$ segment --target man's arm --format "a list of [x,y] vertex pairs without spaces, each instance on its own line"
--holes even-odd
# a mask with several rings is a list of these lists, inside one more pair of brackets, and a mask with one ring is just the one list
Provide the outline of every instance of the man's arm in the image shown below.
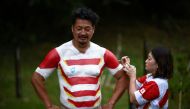
[[47,109],[61,109],[57,106],[52,104],[52,103],[47,93],[47,91],[44,84],[45,80],[42,76],[35,72],[34,72],[32,76],[32,77],[31,81],[34,88],[36,92],[40,98],[43,102],[46,108]]
[[33,74],[31,80],[33,86],[36,92],[40,98],[43,102],[46,108],[47,109],[59,109],[59,107],[52,104],[52,103],[48,95],[47,91],[45,87],[45,78],[47,78],[53,71],[57,66],[60,59],[60,58],[56,50],[57,49],[52,49],[46,56],[44,60],[43,60],[39,66]]
[[47,92],[47,91],[44,84],[45,80],[42,76],[35,72],[34,72],[32,76],[32,77],[31,81],[34,88],[36,92],[40,98],[43,102],[46,108],[46,109],[50,109],[51,106],[52,108],[52,103],[49,98]]
[[110,70],[110,73],[112,73],[116,79],[116,83],[114,91],[111,98],[110,99],[108,103],[109,104],[104,105],[103,108],[104,109],[113,109],[114,106],[119,99],[121,97],[125,90],[128,86],[129,82],[128,83],[127,78],[125,73],[122,69],[122,67],[119,63],[116,57],[111,51],[107,50],[106,51],[104,55],[105,66]]
[[128,89],[129,81],[127,79],[126,73],[125,75],[123,70],[119,70],[114,76],[116,79],[116,83],[114,91],[112,95],[112,96],[108,102],[109,103],[105,105],[104,104],[103,109],[113,109],[116,103],[125,91],[126,89],[127,87]]

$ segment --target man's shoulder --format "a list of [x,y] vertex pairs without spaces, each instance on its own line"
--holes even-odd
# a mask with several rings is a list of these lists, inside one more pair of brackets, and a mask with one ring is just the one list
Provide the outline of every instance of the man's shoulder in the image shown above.
[[57,47],[58,48],[62,48],[69,47],[70,46],[71,48],[72,44],[72,41],[67,41],[69,42],[66,42]]
[[112,52],[112,51],[106,48],[95,43],[91,42],[91,44],[94,48],[98,48],[103,50],[106,51],[113,53]]
[[96,51],[97,49],[105,51],[107,49],[95,43],[91,42],[90,41],[91,48],[95,49]]
[[72,41],[67,41],[69,42],[66,42],[55,48],[57,51],[59,55],[60,53],[60,55],[69,50],[71,50],[73,45],[72,46]]

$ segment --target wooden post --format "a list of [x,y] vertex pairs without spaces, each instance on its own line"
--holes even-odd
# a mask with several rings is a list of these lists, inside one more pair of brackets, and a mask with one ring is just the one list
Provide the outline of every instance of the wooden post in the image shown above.
[[15,51],[15,84],[16,94],[16,98],[21,98],[22,97],[21,92],[21,79],[20,70],[21,72],[20,67],[20,49],[19,45],[17,45]]
[[143,40],[143,71],[144,75],[147,74],[145,67],[145,61],[147,58],[147,53],[148,55],[147,51],[148,47],[147,49],[147,43],[145,37]]
[[[179,102],[178,109],[182,109],[182,89],[180,89],[179,94]],[[182,79],[181,77],[180,82],[180,86],[181,88],[183,84]]]
[[122,35],[120,34],[118,34],[117,38],[117,42],[116,55],[117,58],[120,58],[122,50]]
[[[116,55],[117,58],[120,58],[121,53],[122,49],[122,36],[123,35],[119,34],[117,36],[117,42]],[[113,76],[111,75],[107,75],[106,79],[107,77],[105,85],[111,87],[113,90],[115,85],[116,84],[112,84],[112,82],[111,82],[113,78]]]

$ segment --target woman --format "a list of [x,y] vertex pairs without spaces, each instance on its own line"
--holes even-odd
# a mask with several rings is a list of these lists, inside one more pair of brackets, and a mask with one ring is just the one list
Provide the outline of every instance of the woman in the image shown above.
[[125,73],[129,76],[130,80],[129,92],[130,96],[130,100],[131,102],[136,104],[138,109],[145,109],[149,108],[153,109],[157,109],[161,108],[166,109],[168,108],[168,79],[171,78],[173,71],[173,61],[172,56],[170,50],[167,49],[162,47],[158,47],[153,49],[152,49],[148,55],[148,57],[146,61],[145,60],[146,65],[146,69],[148,73],[148,74],[136,79],[136,68],[133,66],[128,63],[130,63],[130,59],[127,57],[126,56],[122,58],[123,69],[128,73]]

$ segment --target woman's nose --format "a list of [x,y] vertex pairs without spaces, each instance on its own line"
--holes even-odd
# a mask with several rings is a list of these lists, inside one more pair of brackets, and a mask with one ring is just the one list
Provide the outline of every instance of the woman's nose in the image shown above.
[[145,60],[145,63],[147,63],[147,60]]

